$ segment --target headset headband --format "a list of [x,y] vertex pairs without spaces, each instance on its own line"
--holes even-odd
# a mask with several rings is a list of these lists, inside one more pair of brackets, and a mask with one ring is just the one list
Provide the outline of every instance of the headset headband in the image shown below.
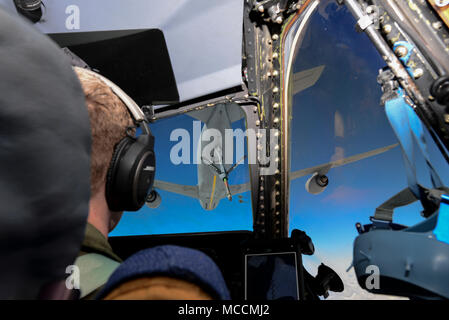
[[135,101],[131,98],[120,88],[107,78],[87,69],[80,68],[85,72],[97,78],[109,87],[118,98],[123,102],[134,119],[134,123],[142,128],[142,133],[136,137],[131,137],[128,134],[115,145],[111,160],[106,177],[106,187],[105,194],[109,209],[116,212],[125,211],[136,211],[140,209],[145,202],[146,197],[154,182],[155,169],[154,139],[149,128],[146,117]]
[[99,79],[107,85],[120,99],[125,105],[136,122],[140,124],[147,122],[146,116],[141,109],[134,100],[125,93],[121,88],[111,81],[102,75],[88,69],[77,67],[73,67],[73,69],[81,69],[85,72]]

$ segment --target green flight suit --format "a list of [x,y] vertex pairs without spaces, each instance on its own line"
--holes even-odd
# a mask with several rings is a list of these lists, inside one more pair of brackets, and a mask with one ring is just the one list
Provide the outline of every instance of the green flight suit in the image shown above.
[[[85,235],[84,239],[82,243],[80,252],[78,256],[81,256],[92,253],[98,254],[113,260],[119,263],[123,262],[113,251],[105,236],[97,229],[92,225],[88,223],[86,228]],[[86,300],[91,300],[95,298],[96,294],[101,290],[103,286],[102,286],[97,289],[86,296],[82,298]]]

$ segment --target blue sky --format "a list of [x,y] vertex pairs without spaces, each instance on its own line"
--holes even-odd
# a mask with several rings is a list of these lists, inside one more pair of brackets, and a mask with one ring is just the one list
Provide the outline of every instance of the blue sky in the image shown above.
[[[127,213],[110,236],[119,235],[153,234],[172,233],[237,230],[252,230],[252,217],[250,192],[243,193],[241,198],[234,196],[232,202],[222,199],[216,210],[210,211],[203,210],[198,200],[164,191],[160,191],[162,202],[158,209],[150,209],[145,206],[139,211],[134,213]],[[152,132],[156,139],[156,179],[180,184],[191,185],[197,185],[197,165],[189,164],[173,165],[170,159],[170,149],[179,142],[170,140],[170,135],[173,129],[178,128],[186,129],[193,138],[193,118],[185,115],[160,121],[151,126]],[[229,174],[231,184],[240,184],[249,181],[248,167],[240,165]],[[243,119],[233,123],[233,129],[240,128],[245,131]],[[191,139],[190,158],[193,163],[193,140]]]
[[[355,21],[345,7],[338,7],[333,1],[322,3],[313,17],[294,65],[295,72],[325,64],[325,70],[316,85],[296,95],[293,101],[292,136],[292,155],[291,170],[297,170],[328,162],[339,156],[346,157],[398,142],[379,103],[381,91],[376,79],[378,72],[385,64],[366,36],[355,32],[354,27]],[[290,229],[297,228],[304,230],[311,236],[317,249],[316,257],[306,259],[306,264],[313,268],[321,257],[325,257],[327,263],[341,266],[350,264],[352,257],[352,245],[357,233],[354,226],[356,222],[368,223],[376,207],[407,185],[400,148],[398,147],[381,155],[331,170],[328,175],[330,182],[329,187],[320,195],[309,195],[304,188],[308,176],[291,182],[290,217]],[[153,211],[146,207],[135,213],[127,213],[112,235],[150,234],[234,230],[252,230],[250,192],[244,193],[241,204],[236,196],[232,202],[223,199],[215,211],[203,211],[196,200],[161,191],[162,201],[161,207]],[[185,115],[155,123],[152,128],[156,137],[157,179],[183,184],[197,184],[196,167],[192,165],[173,166],[169,158],[169,150],[176,143],[169,141],[170,131],[175,128],[184,128],[192,131],[192,118]],[[395,222],[411,225],[421,220],[419,203],[395,211]],[[430,155],[447,186],[447,165],[429,138]],[[231,184],[248,182],[248,169],[240,165],[231,175]],[[430,186],[422,159],[417,158],[420,183]],[[233,125],[244,129],[242,120]]]

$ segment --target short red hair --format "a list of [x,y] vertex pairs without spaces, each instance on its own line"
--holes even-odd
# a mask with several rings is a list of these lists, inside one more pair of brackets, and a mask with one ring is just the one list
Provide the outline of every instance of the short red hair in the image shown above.
[[126,129],[134,124],[132,118],[124,104],[103,81],[81,68],[75,68],[75,71],[79,78],[85,95],[90,120],[92,140],[91,161],[91,197],[99,192],[103,184],[105,184],[107,172],[110,165],[114,149],[117,143],[126,136]]

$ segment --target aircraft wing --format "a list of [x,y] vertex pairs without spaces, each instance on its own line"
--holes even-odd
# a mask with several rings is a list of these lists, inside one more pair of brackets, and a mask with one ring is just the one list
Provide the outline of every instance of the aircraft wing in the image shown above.
[[317,67],[306,70],[296,73],[293,74],[293,82],[292,95],[294,95],[312,86],[317,82],[321,75],[325,67],[326,66],[322,65]]
[[250,190],[250,183],[248,182],[249,183],[234,185],[230,185],[230,191],[232,195],[234,195],[246,192]]
[[[317,172],[321,174],[326,174],[330,169],[348,164],[383,153],[397,146],[398,143],[391,145],[366,152],[342,159],[331,162],[308,168],[295,171],[290,174],[290,181]],[[157,180],[154,181],[154,188],[171,192],[198,199],[198,187],[190,185],[183,185]],[[243,193],[250,190],[250,183],[234,185],[230,185],[230,191],[232,195]]]
[[188,185],[183,185],[157,180],[155,180],[154,184],[154,188],[178,194],[197,199],[199,198],[198,193],[198,186]]
[[316,171],[320,174],[325,174],[332,168],[341,166],[361,160],[367,158],[383,153],[397,146],[399,144],[395,144],[373,150],[342,159],[312,167],[291,172],[290,177],[290,181],[304,176],[314,174]]

